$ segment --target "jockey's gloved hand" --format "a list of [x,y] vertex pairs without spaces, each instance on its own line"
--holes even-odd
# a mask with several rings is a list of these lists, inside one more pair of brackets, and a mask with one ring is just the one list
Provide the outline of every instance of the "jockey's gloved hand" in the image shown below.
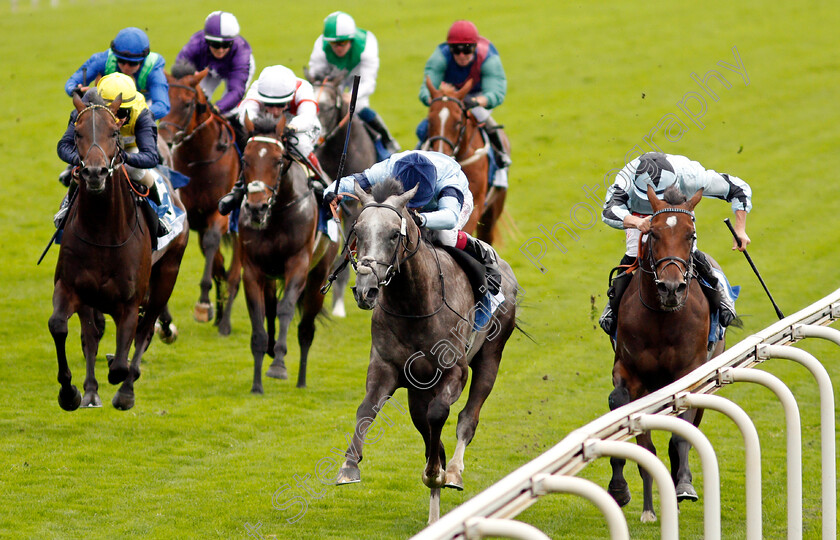
[[426,218],[423,214],[416,212],[411,212],[410,214],[413,220],[417,226],[421,228],[425,226],[426,222]]
[[281,138],[282,142],[286,145],[292,144],[293,145],[297,144],[298,140],[297,129],[293,126],[286,126],[283,131]]
[[465,108],[469,109],[474,107],[481,106],[480,105],[476,97],[472,96],[467,96],[463,101]]
[[334,190],[329,190],[331,191],[325,191],[323,197],[323,205],[329,207],[332,202],[332,201],[336,200],[338,196],[337,195]]

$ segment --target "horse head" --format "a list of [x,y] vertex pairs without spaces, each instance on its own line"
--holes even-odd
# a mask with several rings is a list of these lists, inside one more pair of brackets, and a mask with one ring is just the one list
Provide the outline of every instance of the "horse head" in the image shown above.
[[646,260],[648,268],[643,270],[652,274],[661,307],[666,310],[676,310],[681,308],[687,299],[689,286],[693,271],[692,254],[696,238],[693,210],[702,198],[703,190],[697,191],[689,200],[673,185],[664,192],[664,201],[658,198],[652,186],[648,185],[647,194],[653,210],[648,236]]
[[331,66],[330,70],[325,73],[312,74],[308,70],[304,70],[305,77],[312,84],[318,105],[318,115],[322,128],[322,142],[332,136],[339,128],[346,108],[339,84],[346,78],[347,71]]
[[179,63],[174,64],[171,75],[166,74],[169,87],[170,111],[159,123],[159,130],[160,136],[170,148],[180,143],[199,123],[199,117],[206,113],[208,105],[206,97],[200,86],[201,81],[209,74],[208,67],[197,73],[192,63]]
[[355,287],[353,287],[354,296],[359,307],[370,311],[375,307],[380,287],[385,287],[399,270],[401,262],[416,251],[420,243],[419,229],[406,210],[406,205],[417,191],[418,185],[403,194],[401,184],[395,180],[389,180],[374,187],[372,195],[368,195],[356,183],[355,190],[362,207],[354,227],[356,238],[356,250],[353,264],[357,274]]
[[437,151],[454,157],[457,155],[467,128],[467,109],[462,101],[473,87],[472,79],[468,80],[460,90],[436,89],[427,75],[425,83],[430,93],[430,100],[428,118],[428,139],[423,145],[423,149]]
[[247,194],[243,204],[241,224],[254,229],[265,229],[269,221],[272,206],[282,189],[281,180],[288,168],[289,161],[286,155],[286,149],[281,137],[287,121],[283,115],[279,119],[260,117],[254,123],[246,114],[244,126],[250,136],[242,155],[242,174],[247,186]]
[[124,121],[117,118],[117,113],[122,102],[122,94],[119,94],[110,105],[105,105],[97,96],[92,99],[92,104],[86,105],[77,94],[73,96],[73,102],[78,112],[75,123],[75,143],[81,161],[79,174],[89,192],[98,193],[104,191],[107,179],[112,173],[117,162],[120,158],[120,127]]

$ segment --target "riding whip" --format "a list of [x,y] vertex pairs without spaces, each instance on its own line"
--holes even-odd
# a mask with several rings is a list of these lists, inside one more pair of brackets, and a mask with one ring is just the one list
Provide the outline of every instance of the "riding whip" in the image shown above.
[[351,97],[348,115],[350,119],[348,123],[343,150],[340,160],[338,170],[336,181],[335,194],[338,195],[340,180],[342,176],[348,148],[352,123],[352,118],[354,114],[360,80],[360,75],[354,75]]
[[37,262],[36,265],[40,265],[45,256],[63,229],[69,216],[72,205],[79,191],[77,188],[69,199],[66,213],[62,218],[56,230],[52,236]]
[[[785,317],[773,298],[760,274],[747,251],[744,248],[743,253],[760,282],[769,298],[775,310],[777,315],[780,320]],[[730,230],[738,245],[740,248],[742,243],[740,238],[737,235],[728,217],[724,221],[724,222]]]

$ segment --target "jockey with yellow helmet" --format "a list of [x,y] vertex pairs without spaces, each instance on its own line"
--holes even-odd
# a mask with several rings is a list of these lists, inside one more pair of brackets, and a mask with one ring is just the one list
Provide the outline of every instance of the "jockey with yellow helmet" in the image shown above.
[[165,60],[160,54],[150,51],[149,37],[139,28],[129,27],[119,31],[108,50],[94,54],[69,78],[65,85],[65,91],[69,97],[78,89],[78,94],[83,94],[97,77],[117,73],[122,73],[132,78],[137,88],[143,95],[155,120],[164,117],[170,110],[167,79],[164,72]]
[[[154,175],[149,171],[158,165],[159,157],[157,146],[157,127],[143,95],[137,91],[133,78],[121,73],[112,73],[101,78],[96,88],[96,93],[107,104],[112,103],[119,95],[123,97],[116,116],[120,123],[120,142],[123,163],[129,178],[149,188],[152,199],[160,200],[155,186]],[[77,166],[82,162],[75,144],[75,123],[79,112],[74,110],[71,114],[68,126],[57,147],[58,154],[61,159],[72,166]],[[67,210],[66,197],[55,219],[57,227]],[[163,236],[168,232],[164,223],[160,222],[158,229],[158,236]],[[153,224],[159,222],[156,218],[148,221]],[[74,189],[75,184],[71,182],[70,191]]]

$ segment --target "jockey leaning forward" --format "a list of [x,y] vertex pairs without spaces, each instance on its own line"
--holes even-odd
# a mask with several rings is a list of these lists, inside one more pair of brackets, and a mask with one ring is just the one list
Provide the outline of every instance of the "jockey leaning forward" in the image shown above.
[[369,191],[371,186],[393,177],[402,183],[405,192],[419,185],[416,193],[406,206],[413,211],[412,216],[418,226],[434,231],[437,243],[463,250],[485,267],[488,296],[493,297],[493,309],[504,301],[501,289],[501,277],[496,254],[492,247],[461,230],[468,220],[473,208],[473,200],[466,177],[457,161],[447,155],[431,151],[411,150],[395,154],[363,171],[340,179],[337,197],[335,182],[324,189],[324,205],[327,206],[341,194],[354,193],[354,186],[357,182],[362,190]]
[[336,11],[327,16],[324,22],[323,34],[316,39],[309,61],[308,70],[310,77],[321,79],[335,70],[342,71],[343,79],[337,82],[344,101],[349,104],[351,97],[352,82],[356,75],[361,76],[357,96],[356,115],[370,128],[381,137],[382,143],[388,152],[395,153],[400,151],[400,146],[392,136],[383,120],[370,106],[370,97],[374,93],[379,66],[378,41],[372,32],[357,28],[352,17],[344,12]]
[[[424,80],[429,77],[433,86],[445,90],[453,91],[462,87],[468,80],[472,80],[473,85],[469,94],[464,100],[464,105],[474,116],[492,144],[498,168],[493,180],[493,186],[499,189],[506,189],[508,185],[508,169],[511,164],[511,160],[504,147],[499,131],[502,129],[491,116],[491,110],[501,105],[505,98],[507,83],[505,74],[498,51],[490,41],[479,35],[477,28],[471,21],[461,20],[454,22],[448,32],[446,42],[439,45],[426,63],[419,98],[426,106],[430,106],[430,94]],[[424,119],[417,127],[417,136],[421,144],[428,138],[428,119]]]
[[[121,160],[125,165],[125,170],[130,180],[144,185],[149,191],[149,196],[156,204],[160,204],[161,198],[156,188],[154,175],[150,171],[159,164],[159,156],[157,146],[157,128],[155,122],[142,94],[138,92],[131,77],[121,73],[112,73],[101,78],[95,90],[106,104],[111,104],[118,95],[123,97],[116,115],[120,131]],[[57,151],[60,158],[73,167],[80,165],[81,161],[75,142],[75,123],[79,113],[75,109],[71,114],[67,128],[57,145]],[[152,236],[153,247],[156,246],[156,238],[167,235],[169,231],[165,222],[160,220],[154,209],[148,203],[140,206],[146,214]],[[70,197],[77,187],[71,180],[68,191],[54,220],[57,228],[68,210]]]
[[[330,182],[329,178],[323,171],[313,151],[315,142],[320,135],[321,127],[318,117],[318,108],[312,85],[304,79],[299,78],[287,67],[280,65],[265,67],[256,82],[252,84],[239,108],[239,121],[243,126],[246,114],[250,119],[267,116],[278,120],[283,114],[287,119],[284,141],[294,157],[320,177],[324,185]],[[241,205],[246,189],[244,177],[240,176],[230,193],[221,198],[219,202],[219,211],[225,215]]]
[[[651,185],[660,198],[668,186],[675,186],[688,198],[701,188],[704,196],[722,199],[730,202],[736,217],[734,227],[738,240],[734,240],[733,249],[744,250],[750,242],[746,232],[746,217],[752,207],[750,186],[738,177],[706,169],[699,163],[683,156],[652,152],[641,155],[629,163],[616,175],[614,183],[607,191],[602,218],[605,223],[612,227],[626,230],[626,252],[619,264],[625,267],[635,261],[642,238],[650,229],[652,210],[647,195],[647,187]],[[710,306],[712,312],[718,310],[720,326],[726,327],[736,319],[735,305],[729,294],[723,273],[713,268],[705,254],[697,249],[695,244],[692,254],[693,263],[698,275],[717,291],[720,301],[720,306]],[[617,314],[621,298],[633,274],[621,273],[613,280],[608,292],[608,302],[599,321],[602,328],[611,336],[615,335]]]

